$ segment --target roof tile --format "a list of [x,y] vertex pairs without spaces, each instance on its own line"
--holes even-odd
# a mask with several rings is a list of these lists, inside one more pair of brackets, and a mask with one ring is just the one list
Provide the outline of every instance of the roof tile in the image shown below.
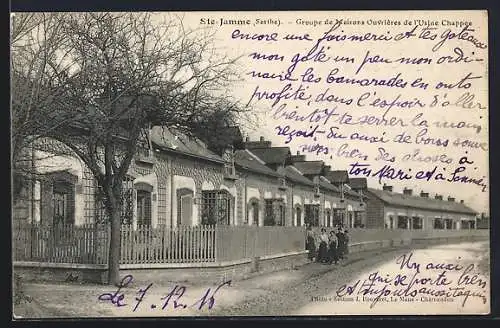
[[254,172],[259,173],[275,176],[279,176],[281,175],[268,167],[255,155],[251,151],[247,150],[236,150],[235,153],[235,164],[240,167]]
[[267,164],[274,164],[285,163],[290,155],[290,149],[287,147],[272,147],[268,148],[255,148],[251,149],[252,153],[253,153],[260,158]]
[[198,139],[186,135],[177,131],[158,126],[154,126],[151,130],[151,138],[152,142],[163,148],[169,149],[191,155],[217,161],[222,161],[222,158],[208,149],[204,143]]

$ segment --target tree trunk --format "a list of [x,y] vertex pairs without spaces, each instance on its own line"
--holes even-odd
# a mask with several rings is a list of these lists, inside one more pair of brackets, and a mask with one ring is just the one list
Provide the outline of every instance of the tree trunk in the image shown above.
[[[110,224],[111,228],[109,248],[108,269],[108,284],[113,284],[118,286],[120,282],[119,268],[120,264],[121,233],[121,212],[119,206],[112,206],[110,210],[111,213],[108,213],[111,220]],[[112,203],[118,203],[115,199]]]

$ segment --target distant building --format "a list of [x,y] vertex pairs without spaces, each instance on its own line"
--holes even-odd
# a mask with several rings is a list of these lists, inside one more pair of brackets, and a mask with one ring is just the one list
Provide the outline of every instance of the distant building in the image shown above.
[[[347,171],[331,171],[331,167],[326,165],[323,161],[306,161],[305,155],[298,153],[292,156],[289,147],[273,147],[271,142],[262,137],[257,141],[246,140],[245,148],[264,162],[267,167],[282,175],[282,188],[286,195],[281,197],[285,213],[285,217],[290,218],[293,225],[331,226],[340,225],[351,227],[362,227],[364,219],[364,199],[362,195],[349,188],[348,183]],[[341,172],[347,179],[336,179],[337,172]],[[271,199],[266,199],[267,205],[271,209]],[[266,210],[266,216],[270,215],[271,210]],[[359,222],[355,225],[357,217]]]
[[490,227],[490,217],[485,214],[486,213],[481,213],[481,215],[477,217],[477,221],[476,225],[477,229],[489,229]]
[[382,190],[370,188],[367,189],[367,228],[406,229],[413,230],[423,229],[427,230],[438,229],[476,229],[476,212],[464,204],[464,201],[457,202],[451,197],[443,200],[442,195],[437,195],[433,198],[429,198],[429,194],[423,192],[419,195],[414,195],[411,189],[404,188],[403,193],[399,193],[393,192],[392,186],[384,186]]
[[297,154],[296,156],[292,157],[293,167],[303,174],[303,176],[313,182],[315,190],[313,205],[305,205],[305,209],[306,217],[313,217],[315,221],[311,222],[307,222],[315,226],[323,226],[330,227],[336,225],[341,224],[341,221],[335,221],[334,213],[342,207],[341,202],[342,196],[340,191],[337,187],[330,183],[325,176],[330,169],[323,161],[306,161],[304,155]]

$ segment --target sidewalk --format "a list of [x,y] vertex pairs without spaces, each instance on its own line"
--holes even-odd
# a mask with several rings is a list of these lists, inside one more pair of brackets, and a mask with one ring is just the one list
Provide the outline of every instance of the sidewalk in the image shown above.
[[[215,292],[220,282],[202,285],[195,282],[174,282],[170,285],[157,285],[154,281],[140,303],[134,311],[139,290],[147,287],[146,283],[137,284],[122,289],[126,306],[119,307],[108,301],[102,301],[98,299],[99,295],[116,292],[116,287],[101,285],[89,285],[33,283],[26,283],[25,290],[26,294],[33,298],[33,302],[17,307],[16,313],[24,317],[124,317],[191,316],[210,315],[222,308],[228,307],[275,292],[296,286],[307,280],[316,278],[329,271],[340,270],[344,267],[378,254],[403,250],[399,247],[387,249],[349,254],[348,258],[336,265],[328,265],[317,263],[308,263],[297,268],[258,275],[247,279],[228,282]],[[210,296],[213,296],[213,306],[210,310]],[[206,294],[205,304],[201,301]],[[168,304],[163,308],[166,302],[169,295]]]

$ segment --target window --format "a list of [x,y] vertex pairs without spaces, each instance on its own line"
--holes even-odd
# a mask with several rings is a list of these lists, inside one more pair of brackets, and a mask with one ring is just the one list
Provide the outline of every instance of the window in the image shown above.
[[247,214],[244,219],[244,224],[257,225],[259,224],[259,201],[258,199],[253,197],[249,200],[248,205]]
[[400,229],[408,229],[408,221],[406,216],[398,216],[397,224],[397,228]]
[[445,229],[451,230],[453,227],[453,220],[451,219],[445,219],[444,221]]
[[442,219],[440,218],[435,218],[434,221],[434,226],[433,224],[434,229],[444,229],[444,223]]
[[413,217],[412,220],[412,229],[414,229],[418,230],[423,228],[423,219],[420,217]]
[[143,190],[137,190],[137,225],[140,226],[146,225],[147,226],[151,226],[151,193],[147,191]]
[[343,217],[344,213],[342,209],[334,209],[333,212],[333,223],[332,221],[333,226],[342,226],[343,224]]
[[209,191],[202,191],[202,224],[206,224],[213,225],[213,224],[230,225],[232,217],[231,213],[233,201],[233,197],[225,190],[213,190]]
[[[91,223],[105,223],[109,222],[106,211],[105,210],[103,198],[103,190],[98,184],[96,180],[88,170],[84,170],[83,185],[84,213],[84,221],[86,224]],[[134,186],[133,182],[134,178],[130,176],[126,176],[123,181],[122,190],[122,198],[121,223],[127,225],[132,224],[134,209]]]
[[276,225],[285,226],[285,205],[283,200],[279,198],[274,199],[265,199],[265,209],[264,226],[270,226]]
[[315,226],[319,226],[319,205],[311,204],[307,204],[305,205],[304,206],[305,213],[304,222],[308,225]]
[[460,223],[460,229],[468,229],[468,221],[464,220],[461,220]]

